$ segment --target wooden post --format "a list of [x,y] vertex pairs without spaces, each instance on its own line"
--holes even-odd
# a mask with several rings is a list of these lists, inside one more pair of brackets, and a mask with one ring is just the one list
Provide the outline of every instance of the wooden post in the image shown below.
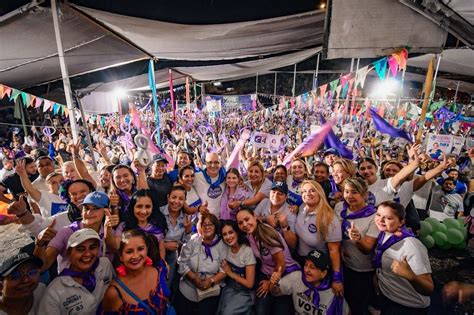
[[433,74],[433,66],[435,57],[433,57],[429,62],[429,64],[427,74],[425,78],[424,89],[423,91],[424,95],[421,115],[420,116],[418,122],[418,131],[416,137],[416,142],[419,143],[421,142],[421,138],[423,133],[423,127],[427,110],[428,108],[431,92],[432,88]]

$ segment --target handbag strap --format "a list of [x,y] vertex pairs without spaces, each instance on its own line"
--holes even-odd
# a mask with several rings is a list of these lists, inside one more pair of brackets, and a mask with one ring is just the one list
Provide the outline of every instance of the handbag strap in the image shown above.
[[151,315],[156,315],[157,313],[153,310],[151,309],[149,305],[145,303],[141,300],[117,277],[114,277],[114,280],[119,284],[121,288],[125,290],[125,292],[135,300],[137,301],[139,305],[146,309]]

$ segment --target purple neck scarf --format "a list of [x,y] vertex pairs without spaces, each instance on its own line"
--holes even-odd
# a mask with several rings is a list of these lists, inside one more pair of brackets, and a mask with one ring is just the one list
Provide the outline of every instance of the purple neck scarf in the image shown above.
[[331,189],[332,193],[339,192],[339,190],[337,186],[337,185],[333,179],[329,179],[330,185],[331,185]]
[[[70,229],[74,232],[73,233],[83,228],[82,226],[81,228],[81,222],[79,221],[74,221],[70,226],[69,224]],[[100,231],[100,233],[98,233],[100,239],[103,240],[104,234],[103,230],[103,226],[101,226]]]
[[298,179],[293,178],[291,186],[292,188],[296,188],[304,181],[304,177],[303,179],[296,180]]
[[206,255],[206,258],[210,257],[211,259],[211,261],[213,261],[213,257],[211,252],[211,248],[217,244],[220,240],[220,239],[221,238],[217,237],[209,244],[205,244],[203,241],[202,244],[204,247]]
[[88,291],[92,293],[94,290],[96,286],[95,270],[99,264],[99,258],[97,257],[91,268],[86,272],[82,272],[71,270],[70,268],[66,268],[58,275],[61,276],[66,276],[77,277],[82,279],[82,284]]
[[153,225],[149,224],[148,227],[144,228],[138,227],[138,229],[150,234],[155,235],[164,234],[162,230],[159,228]]
[[[116,188],[117,193],[120,197],[120,198],[123,202],[121,206],[120,207],[121,212],[123,213],[127,211],[130,202],[130,198],[124,191],[117,189]],[[135,192],[136,188],[132,187],[132,193]]]
[[342,224],[341,223],[342,232],[344,239],[349,239],[348,235],[346,235],[347,233],[348,228],[349,230],[351,224],[348,221],[350,218],[351,220],[356,219],[365,218],[370,216],[377,212],[374,206],[369,204],[365,206],[365,207],[358,211],[347,214],[348,209],[349,205],[348,206],[347,202],[343,201],[343,207],[341,212]]
[[382,256],[385,250],[386,250],[391,247],[391,246],[408,237],[414,237],[414,234],[410,231],[404,227],[402,227],[401,231],[402,235],[401,236],[397,236],[394,234],[386,241],[383,244],[384,235],[385,237],[385,232],[380,232],[377,241],[377,245],[375,249],[375,255],[374,255],[372,263],[374,268],[381,268],[382,266]]
[[[304,284],[308,289],[303,293],[307,296],[310,297],[312,291],[313,295],[312,300],[312,304],[317,308],[319,308],[320,302],[320,298],[319,291],[323,291],[331,288],[332,285],[328,277],[323,281],[316,287],[310,284],[305,278],[304,272],[302,275],[302,280]],[[343,308],[343,299],[335,295],[331,304],[328,309],[326,314],[331,315],[341,315]]]

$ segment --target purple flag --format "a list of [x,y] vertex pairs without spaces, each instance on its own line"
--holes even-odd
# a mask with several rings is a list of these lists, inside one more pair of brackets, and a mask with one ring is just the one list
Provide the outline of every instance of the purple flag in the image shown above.
[[370,108],[370,112],[372,119],[373,122],[376,129],[377,130],[384,134],[387,134],[395,138],[403,138],[409,141],[410,142],[412,142],[412,139],[409,133],[397,128],[395,128],[392,126],[386,121],[376,113],[376,111],[372,108]]
[[[353,159],[353,155],[352,151],[347,148],[341,141],[337,136],[331,128],[325,140],[324,141],[324,145],[328,148],[332,148],[337,150],[340,154],[340,156],[351,160]],[[325,124],[326,122],[323,116],[322,115],[320,116],[321,124]]]

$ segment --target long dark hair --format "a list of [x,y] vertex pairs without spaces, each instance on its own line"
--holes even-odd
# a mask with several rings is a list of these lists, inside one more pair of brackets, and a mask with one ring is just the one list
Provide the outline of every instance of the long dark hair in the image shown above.
[[248,241],[244,234],[238,227],[237,223],[235,221],[231,220],[222,220],[220,226],[220,235],[222,235],[222,231],[225,226],[229,226],[234,230],[237,235],[237,242],[239,245],[243,245],[244,244],[248,245]]
[[153,225],[160,229],[165,233],[167,229],[167,225],[166,220],[164,216],[161,212],[157,203],[155,203],[150,189],[140,189],[133,194],[130,200],[130,203],[128,207],[128,211],[125,212],[123,219],[125,223],[125,230],[130,230],[138,228],[138,221],[134,213],[134,208],[139,198],[143,197],[147,197],[151,200],[153,205],[151,214],[148,219],[148,223]]
[[[283,249],[284,247],[282,240],[279,233],[274,229],[270,226],[260,222],[259,220],[256,220],[256,226],[255,231],[253,234],[257,241],[261,242],[270,247],[278,247]],[[246,211],[255,217],[255,214],[253,210],[248,208],[240,208],[238,213],[242,211]]]

